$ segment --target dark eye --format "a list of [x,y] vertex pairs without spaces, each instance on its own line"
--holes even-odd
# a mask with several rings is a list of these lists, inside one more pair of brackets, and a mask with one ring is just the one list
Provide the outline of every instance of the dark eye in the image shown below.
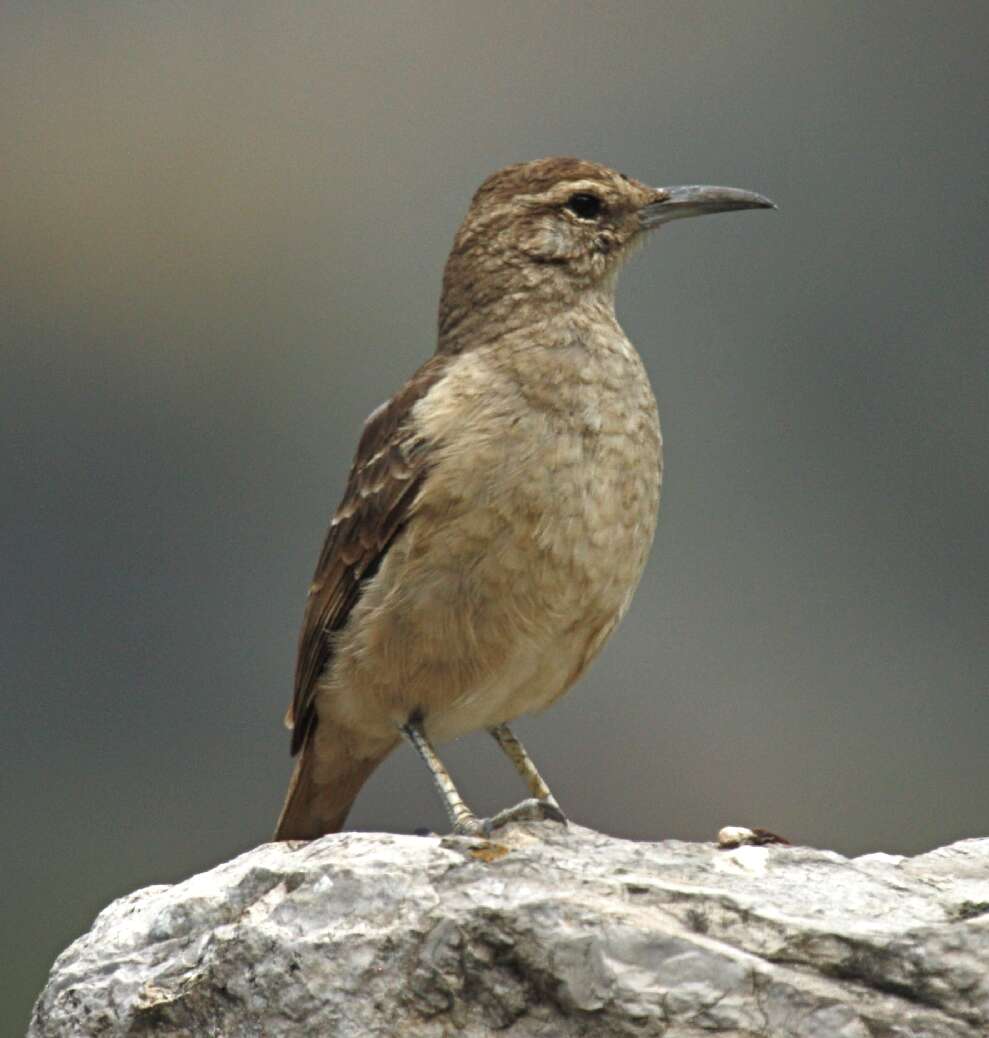
[[566,202],[566,208],[582,219],[593,219],[600,215],[604,207],[601,199],[593,194],[580,192],[572,195]]

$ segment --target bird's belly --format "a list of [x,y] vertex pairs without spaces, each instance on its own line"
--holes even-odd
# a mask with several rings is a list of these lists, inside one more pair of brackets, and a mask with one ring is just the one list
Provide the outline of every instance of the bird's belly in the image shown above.
[[459,471],[449,464],[444,473],[449,483],[427,487],[416,513],[366,589],[336,647],[335,661],[321,686],[319,711],[371,740],[391,738],[412,712],[422,712],[428,734],[439,742],[546,707],[572,684],[597,652],[625,610],[641,573],[652,538],[658,502],[659,464],[657,448],[628,452],[618,438],[590,452],[583,437],[557,437],[550,447],[503,444],[500,456]]
[[430,738],[438,743],[457,738],[472,731],[510,721],[525,713],[537,712],[548,706],[567,685],[570,675],[578,667],[579,649],[562,639],[557,644],[545,647],[526,646],[516,648],[474,684],[453,700],[438,703],[425,715],[425,729]]

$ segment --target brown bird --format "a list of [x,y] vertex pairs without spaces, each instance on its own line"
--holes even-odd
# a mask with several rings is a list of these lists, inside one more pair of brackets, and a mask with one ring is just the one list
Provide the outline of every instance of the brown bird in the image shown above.
[[[563,818],[555,799],[506,723],[524,713],[543,710],[570,688],[593,660],[628,608],[654,536],[661,479],[661,439],[656,404],[642,363],[613,312],[616,277],[631,249],[656,227],[675,219],[740,209],[774,208],[763,196],[731,188],[691,186],[655,189],[602,166],[573,158],[551,158],[507,167],[489,177],[475,194],[445,267],[436,352],[391,399],[367,418],[343,498],[326,537],[310,591],[299,645],[293,701],[286,718],[298,756],[275,839],[308,839],[340,830],[363,783],[404,736],[430,769],[456,832],[483,833],[512,819]],[[486,727],[524,778],[532,797],[488,820],[479,820],[460,797],[432,744]]]

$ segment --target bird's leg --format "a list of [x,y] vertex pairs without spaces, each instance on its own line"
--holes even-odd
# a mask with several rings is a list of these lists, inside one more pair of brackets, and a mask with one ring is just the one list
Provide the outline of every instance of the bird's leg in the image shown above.
[[510,808],[504,809],[489,819],[478,818],[461,797],[448,771],[436,753],[424,731],[422,717],[415,714],[399,729],[429,769],[455,833],[474,836],[490,836],[493,830],[512,822],[551,820],[566,824],[566,818],[520,742],[504,724],[489,730],[516,767],[534,796]]
[[441,798],[455,833],[466,835],[489,835],[490,827],[488,823],[479,819],[466,804],[460,795],[448,771],[438,756],[425,734],[421,716],[412,716],[406,724],[400,727],[401,733],[413,747],[430,771],[436,788]]
[[534,797],[551,802],[555,806],[559,806],[520,740],[513,734],[506,723],[489,728],[489,732],[515,767]]
[[498,813],[491,821],[493,827],[515,820],[533,820],[550,819],[566,824],[566,819],[555,798],[519,739],[513,734],[506,724],[500,724],[488,730],[502,750],[513,764],[532,794],[533,798]]

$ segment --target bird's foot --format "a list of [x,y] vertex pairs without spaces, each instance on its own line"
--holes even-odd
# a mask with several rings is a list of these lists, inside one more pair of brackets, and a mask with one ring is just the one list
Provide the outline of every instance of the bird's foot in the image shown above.
[[489,820],[492,830],[514,822],[551,821],[567,826],[567,818],[555,801],[547,799],[529,798],[513,806],[499,812]]
[[490,818],[479,818],[475,815],[465,816],[459,819],[453,827],[454,834],[489,838],[494,830],[516,822],[551,821],[566,826],[568,821],[557,803],[544,799],[530,798],[499,812]]

